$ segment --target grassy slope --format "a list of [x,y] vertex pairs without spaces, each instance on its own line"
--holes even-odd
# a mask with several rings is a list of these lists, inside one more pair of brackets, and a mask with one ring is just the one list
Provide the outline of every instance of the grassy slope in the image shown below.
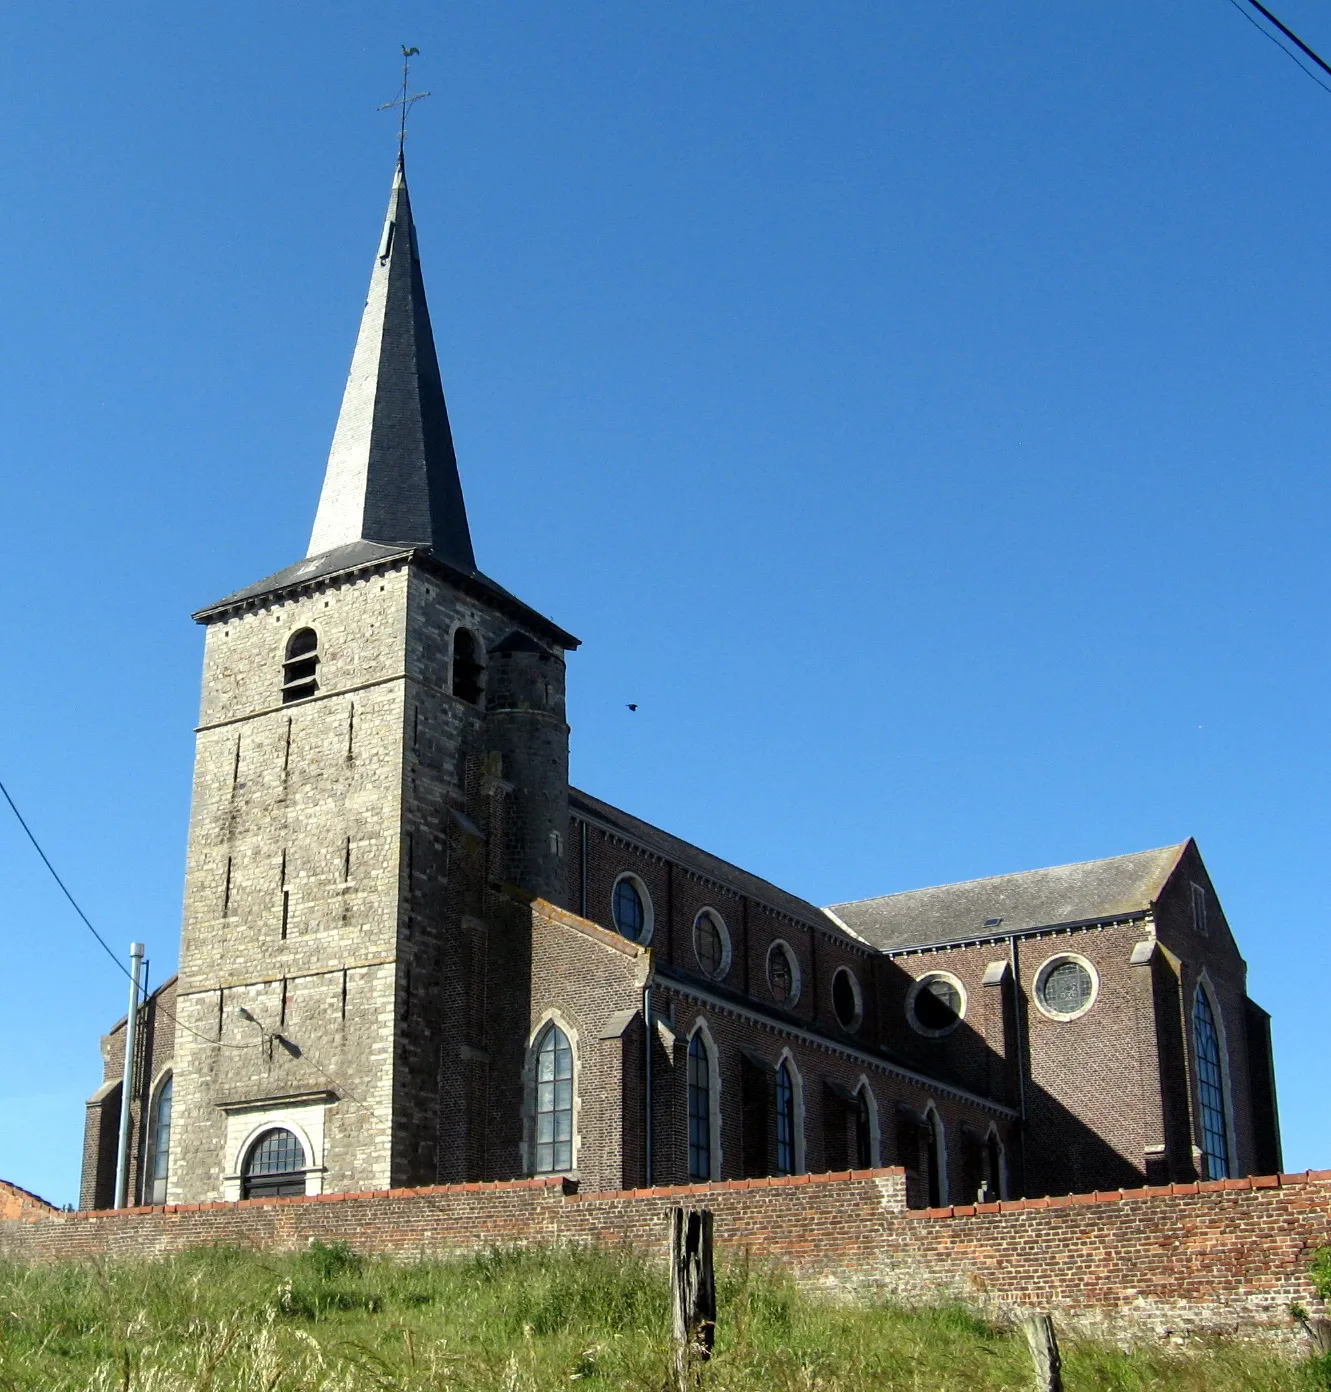
[[[0,1267],[0,1390],[167,1392],[358,1392],[371,1389],[533,1392],[575,1386],[660,1392],[665,1364],[666,1295],[663,1279],[633,1258],[615,1253],[513,1252],[459,1262],[406,1265],[359,1261],[335,1249],[316,1249],[296,1259],[208,1249],[157,1263],[29,1269]],[[782,1278],[739,1267],[722,1274],[718,1348],[703,1385],[717,1392],[854,1392],[864,1389],[975,1392],[1029,1387],[1031,1370],[1023,1341],[951,1309],[907,1313],[887,1307],[827,1307],[800,1296]],[[1194,1352],[1121,1354],[1093,1345],[1064,1350],[1068,1392],[1097,1389],[1203,1389],[1213,1392],[1291,1392],[1331,1386],[1326,1369],[1235,1347]]]

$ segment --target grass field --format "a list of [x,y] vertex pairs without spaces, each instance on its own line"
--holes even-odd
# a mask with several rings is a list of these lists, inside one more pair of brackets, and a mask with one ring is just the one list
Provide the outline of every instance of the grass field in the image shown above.
[[[580,1387],[661,1392],[666,1363],[667,1294],[663,1276],[627,1254],[550,1251],[509,1252],[446,1263],[363,1262],[344,1249],[317,1247],[297,1258],[208,1249],[153,1263],[26,1268],[0,1266],[0,1390],[54,1392],[384,1392],[543,1392]],[[983,1392],[1030,1387],[1030,1364],[1023,1339],[950,1308],[909,1313],[885,1306],[827,1306],[801,1296],[780,1276],[736,1266],[719,1273],[718,1347],[703,1384],[716,1392],[874,1392]],[[1289,1392],[1331,1388],[1331,1369],[1312,1361],[1294,1364],[1268,1353],[1233,1346],[1191,1351],[1122,1352],[1075,1343],[1064,1349],[1068,1389],[1192,1389],[1220,1392]]]

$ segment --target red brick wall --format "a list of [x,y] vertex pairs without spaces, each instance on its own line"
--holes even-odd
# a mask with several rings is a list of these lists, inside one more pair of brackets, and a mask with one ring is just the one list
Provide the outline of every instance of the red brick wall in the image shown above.
[[9,1182],[0,1181],[0,1222],[26,1221],[30,1222],[60,1211],[42,1198]]
[[726,1256],[748,1248],[756,1259],[786,1267],[804,1286],[826,1293],[867,1293],[915,1303],[957,1298],[993,1316],[1032,1306],[1053,1310],[1063,1328],[1127,1339],[1223,1334],[1288,1340],[1297,1336],[1287,1308],[1293,1300],[1321,1313],[1306,1272],[1315,1247],[1331,1242],[1331,1171],[937,1210],[906,1210],[902,1171],[881,1170],[579,1196],[552,1179],[117,1212],[53,1214],[34,1221],[0,1221],[0,1257],[25,1262],[157,1256],[216,1241],[292,1252],[314,1239],[347,1241],[361,1251],[408,1257],[470,1253],[496,1246],[533,1243],[629,1242],[644,1251],[663,1252],[666,1209],[679,1202],[708,1206],[716,1215],[718,1249]]

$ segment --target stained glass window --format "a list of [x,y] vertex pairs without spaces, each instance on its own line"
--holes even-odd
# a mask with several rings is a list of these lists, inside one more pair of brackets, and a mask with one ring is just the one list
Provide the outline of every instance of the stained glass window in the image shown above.
[[558,1026],[551,1022],[540,1038],[537,1050],[535,1132],[535,1172],[540,1173],[559,1173],[572,1170],[573,1074],[572,1050],[568,1038]]
[[1088,969],[1078,961],[1068,959],[1060,962],[1045,973],[1039,987],[1040,1001],[1050,1012],[1061,1015],[1075,1015],[1090,1004],[1094,990],[1094,984]]
[[711,1139],[711,1103],[710,1064],[706,1042],[700,1029],[690,1041],[688,1056],[689,1176],[695,1180],[709,1180],[712,1176]]
[[1203,1168],[1206,1179],[1223,1179],[1229,1177],[1228,1132],[1224,1095],[1221,1050],[1213,1011],[1205,989],[1199,986],[1195,993],[1193,1017],[1201,1109],[1203,1140]]
[[644,930],[646,914],[642,897],[635,883],[629,877],[623,877],[615,884],[612,909],[616,928],[625,937],[632,941],[640,941]]
[[795,1172],[795,1106],[793,1082],[788,1063],[783,1061],[777,1071],[776,1086],[777,1173],[784,1176]]

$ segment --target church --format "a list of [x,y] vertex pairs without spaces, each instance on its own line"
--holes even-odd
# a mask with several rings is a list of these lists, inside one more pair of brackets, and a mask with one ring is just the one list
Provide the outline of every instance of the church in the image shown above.
[[902,1165],[912,1205],[923,1207],[1278,1172],[1281,1155],[1268,1015],[1246,995],[1246,966],[1195,843],[821,907],[570,785],[565,663],[579,641],[477,568],[434,344],[404,166],[399,159],[306,557],[199,610],[205,645],[178,971],[139,1008],[131,1096],[122,1096],[126,1020],[102,1039],[105,1081],[87,1103],[81,1208],[113,1206],[120,1113],[130,1108],[129,1204],[186,1204],[556,1175],[588,1192]]

